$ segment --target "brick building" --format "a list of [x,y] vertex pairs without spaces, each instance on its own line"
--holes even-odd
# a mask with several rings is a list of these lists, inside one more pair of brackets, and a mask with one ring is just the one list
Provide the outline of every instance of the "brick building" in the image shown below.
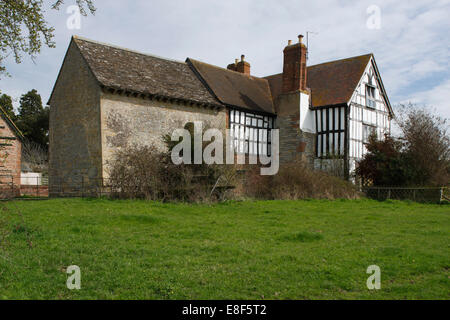
[[0,191],[0,195],[6,192],[9,196],[11,191],[14,190],[14,195],[19,195],[20,191],[21,163],[22,142],[24,137],[20,131],[4,110],[0,106]]
[[248,154],[267,153],[270,147],[270,129],[280,129],[280,163],[301,159],[314,167],[326,170],[332,162],[338,161],[342,167],[340,175],[348,176],[355,166],[355,161],[365,153],[364,143],[370,132],[375,131],[380,135],[390,130],[390,123],[393,113],[374,58],[371,54],[309,66],[305,63],[307,50],[300,35],[298,43],[289,42],[280,57],[284,62],[282,73],[262,78],[251,75],[251,67],[243,56],[225,69],[189,58],[184,62],[175,61],[77,37],[72,39],[49,101],[50,109],[50,157],[49,172],[50,186],[55,179],[70,181],[74,185],[107,177],[107,165],[116,149],[132,144],[164,146],[161,137],[188,122],[203,121],[213,128],[232,129],[236,152]]

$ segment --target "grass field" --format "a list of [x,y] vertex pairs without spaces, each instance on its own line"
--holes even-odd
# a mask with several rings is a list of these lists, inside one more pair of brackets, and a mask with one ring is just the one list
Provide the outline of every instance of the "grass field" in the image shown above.
[[[1,211],[3,217],[7,216],[11,233],[5,248],[0,250],[0,298],[7,299],[450,299],[450,264],[450,207],[446,205],[425,205],[402,202],[379,202],[367,200],[347,201],[284,201],[232,202],[210,206],[206,205],[167,204],[139,201],[122,201],[66,199],[43,201],[23,201],[4,203],[11,211]],[[81,291],[71,291],[66,288],[66,267],[77,264],[81,269]],[[381,269],[381,290],[368,291],[366,268],[371,265],[378,265]],[[23,221],[13,213],[17,207],[23,214]],[[27,247],[27,233],[31,234],[32,248]]]

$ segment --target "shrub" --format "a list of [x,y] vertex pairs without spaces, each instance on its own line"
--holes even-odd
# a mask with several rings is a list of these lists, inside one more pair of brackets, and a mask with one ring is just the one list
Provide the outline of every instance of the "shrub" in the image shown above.
[[403,143],[397,139],[387,135],[382,140],[378,140],[377,136],[373,134],[369,137],[369,141],[366,146],[368,151],[364,156],[362,160],[358,162],[358,165],[355,171],[356,175],[361,178],[364,185],[387,186],[403,186],[411,183],[412,169],[407,157],[405,155],[403,151]]
[[112,191],[112,196],[119,198],[156,200],[161,201],[187,201],[191,202],[219,200],[224,200],[230,185],[233,185],[233,180],[236,175],[233,166],[217,165],[174,165],[169,152],[162,152],[152,146],[141,147],[131,146],[116,152],[113,160],[109,164],[109,185]]
[[182,199],[186,196],[187,190],[183,190],[179,187],[189,183],[191,179],[185,171],[183,166],[175,166],[171,165],[170,159],[166,154],[159,152],[156,148],[147,146],[141,147],[131,146],[116,152],[114,159],[109,165],[110,169],[109,182],[114,196],[122,198],[142,198],[150,200],[160,200],[171,199],[175,197]]
[[281,166],[278,174],[273,176],[261,176],[258,168],[254,168],[248,171],[246,175],[245,184],[246,196],[259,199],[277,199],[284,200],[307,199],[311,198],[320,199],[335,199],[340,198],[351,199],[358,198],[359,194],[356,188],[353,184],[335,176],[320,171],[312,170],[304,163],[300,162],[294,162]]

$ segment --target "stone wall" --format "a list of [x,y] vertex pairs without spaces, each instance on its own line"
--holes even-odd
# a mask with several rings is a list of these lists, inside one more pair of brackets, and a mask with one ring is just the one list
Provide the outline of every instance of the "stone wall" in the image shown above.
[[109,93],[103,93],[101,100],[102,151],[103,159],[103,176],[108,177],[108,162],[110,163],[114,156],[115,151],[123,147],[133,145],[148,146],[153,145],[162,150],[166,149],[161,136],[172,133],[174,129],[183,128],[186,123],[196,121],[202,121],[210,128],[216,128],[224,131],[226,129],[227,115],[225,108],[219,110],[192,105],[178,104]]
[[101,157],[100,122],[100,88],[95,78],[88,67],[75,44],[71,43],[50,100],[50,123],[49,138],[50,142],[49,159],[49,179],[50,193],[62,191],[61,184],[67,184],[74,188],[81,187],[81,183],[91,183],[101,177],[102,168]]
[[291,93],[279,95],[275,102],[277,113],[276,128],[280,128],[280,164],[287,163],[294,161],[305,161],[311,168],[314,166],[316,134],[300,130],[300,102],[301,93],[300,91]]

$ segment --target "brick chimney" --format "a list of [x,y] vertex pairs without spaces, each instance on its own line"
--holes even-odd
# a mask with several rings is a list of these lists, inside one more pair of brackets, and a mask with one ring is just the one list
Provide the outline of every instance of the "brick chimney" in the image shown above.
[[230,70],[242,73],[248,75],[250,75],[250,64],[246,61],[245,60],[245,55],[241,55],[241,61],[238,61],[238,59],[236,59],[234,64],[231,64],[227,66],[227,69]]
[[235,59],[235,63],[229,64],[227,67],[228,70],[237,71],[237,67],[239,60],[237,59]]
[[286,93],[298,91],[306,91],[307,73],[306,56],[307,58],[307,47],[302,43],[303,35],[298,35],[299,42],[292,45],[290,40],[284,50],[283,82],[283,88],[282,92]]
[[250,75],[250,65],[249,63],[245,61],[245,55],[241,55],[241,60],[242,61],[238,62],[236,71],[242,73],[247,74],[245,75]]

